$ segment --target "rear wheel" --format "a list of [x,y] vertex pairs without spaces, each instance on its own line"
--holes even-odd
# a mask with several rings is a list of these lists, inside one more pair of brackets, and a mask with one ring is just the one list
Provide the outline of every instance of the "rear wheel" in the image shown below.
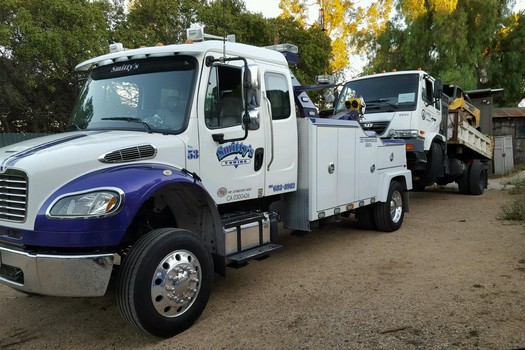
[[200,238],[189,231],[171,228],[165,228],[152,231],[138,241],[124,261],[120,272],[117,290],[117,300],[120,311],[124,319],[130,324],[147,333],[161,337],[171,337],[190,327],[198,318],[204,309],[210,296],[213,280],[213,263],[211,257]]
[[483,164],[479,161],[474,161],[470,170],[469,181],[469,186],[470,194],[475,195],[481,195],[484,191],[486,185],[487,179],[487,173],[485,168]]
[[462,175],[456,181],[458,185],[459,193],[464,194],[469,194],[470,192],[470,188],[469,184],[470,180],[470,176],[471,164],[467,163],[465,167],[465,169]]
[[375,204],[374,209],[374,214],[375,222],[379,231],[392,232],[400,228],[404,218],[404,190],[402,185],[396,181],[392,181],[389,190],[386,202],[380,202]]

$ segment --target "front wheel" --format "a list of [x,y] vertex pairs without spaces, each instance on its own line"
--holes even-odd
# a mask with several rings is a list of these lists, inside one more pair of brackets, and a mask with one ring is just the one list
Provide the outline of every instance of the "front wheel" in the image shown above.
[[120,311],[124,319],[130,324],[149,334],[161,337],[171,337],[187,329],[196,321],[203,311],[209,298],[213,283],[213,264],[211,256],[200,238],[189,231],[171,228],[165,228],[152,231],[138,240],[124,260],[121,269],[117,289],[117,300]]
[[396,231],[400,228],[404,218],[404,187],[397,181],[392,181],[389,190],[386,202],[380,202],[375,204],[374,211],[375,222],[378,230],[388,232]]
[[482,195],[486,186],[487,178],[487,173],[485,168],[483,164],[479,160],[475,160],[472,164],[470,171],[469,180],[469,186],[470,194],[475,195]]

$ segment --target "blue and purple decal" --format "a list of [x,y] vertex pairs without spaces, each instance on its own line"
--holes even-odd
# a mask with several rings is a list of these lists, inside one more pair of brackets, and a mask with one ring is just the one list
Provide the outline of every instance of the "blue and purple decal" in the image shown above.
[[[241,165],[245,165],[250,163],[254,155],[254,150],[252,145],[246,145],[241,142],[232,142],[231,144],[226,146],[222,146],[222,145],[217,148],[216,155],[218,160],[222,166],[233,166],[236,168]],[[231,159],[224,159],[230,156],[235,156]]]
[[[59,189],[44,202],[37,215],[34,231],[26,231],[23,235],[23,244],[27,245],[57,247],[90,247],[115,246],[119,244],[129,225],[144,202],[157,190],[172,183],[191,183],[204,189],[200,182],[196,182],[193,177],[176,168],[164,165],[154,164],[131,164],[96,171],[82,176],[70,182]],[[46,212],[51,204],[58,198],[68,194],[82,192],[101,188],[118,188],[124,192],[124,204],[121,210],[113,216],[92,218],[58,219],[46,217]]]

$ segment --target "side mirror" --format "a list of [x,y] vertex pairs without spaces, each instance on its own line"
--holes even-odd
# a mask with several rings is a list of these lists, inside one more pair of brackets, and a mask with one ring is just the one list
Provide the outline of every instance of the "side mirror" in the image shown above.
[[258,110],[250,110],[249,113],[249,118],[248,129],[251,130],[258,130],[260,127],[260,115]]
[[247,95],[246,96],[246,101],[248,104],[249,110],[260,106],[261,92],[260,88],[261,86],[259,78],[259,66],[252,65],[247,67],[249,69],[245,69],[243,77]]

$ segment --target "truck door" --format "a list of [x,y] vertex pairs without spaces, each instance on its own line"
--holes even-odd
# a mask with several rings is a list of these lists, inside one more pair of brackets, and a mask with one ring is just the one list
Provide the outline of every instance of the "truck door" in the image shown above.
[[434,101],[433,96],[433,81],[427,77],[423,77],[421,83],[421,98],[422,102],[421,111],[420,130],[424,130],[427,132],[434,132],[439,133],[441,120],[441,110],[440,101]]
[[264,71],[264,83],[263,96],[260,110],[261,116],[261,123],[267,128],[265,160],[266,172],[266,182],[265,187],[266,195],[279,194],[296,190],[298,145],[297,142],[297,122],[295,117],[292,91],[293,89],[290,85],[290,81],[289,72],[280,71]]
[[[230,62],[226,65],[217,65],[210,68],[209,77],[204,79],[206,93],[199,101],[199,115],[205,115],[199,118],[199,141],[200,177],[217,204],[234,202],[262,197],[264,193],[264,185],[265,131],[264,127],[249,131],[246,139],[240,140],[245,134],[242,118],[244,111],[244,99],[242,85],[242,62]],[[217,136],[221,134],[224,141],[220,142]]]

